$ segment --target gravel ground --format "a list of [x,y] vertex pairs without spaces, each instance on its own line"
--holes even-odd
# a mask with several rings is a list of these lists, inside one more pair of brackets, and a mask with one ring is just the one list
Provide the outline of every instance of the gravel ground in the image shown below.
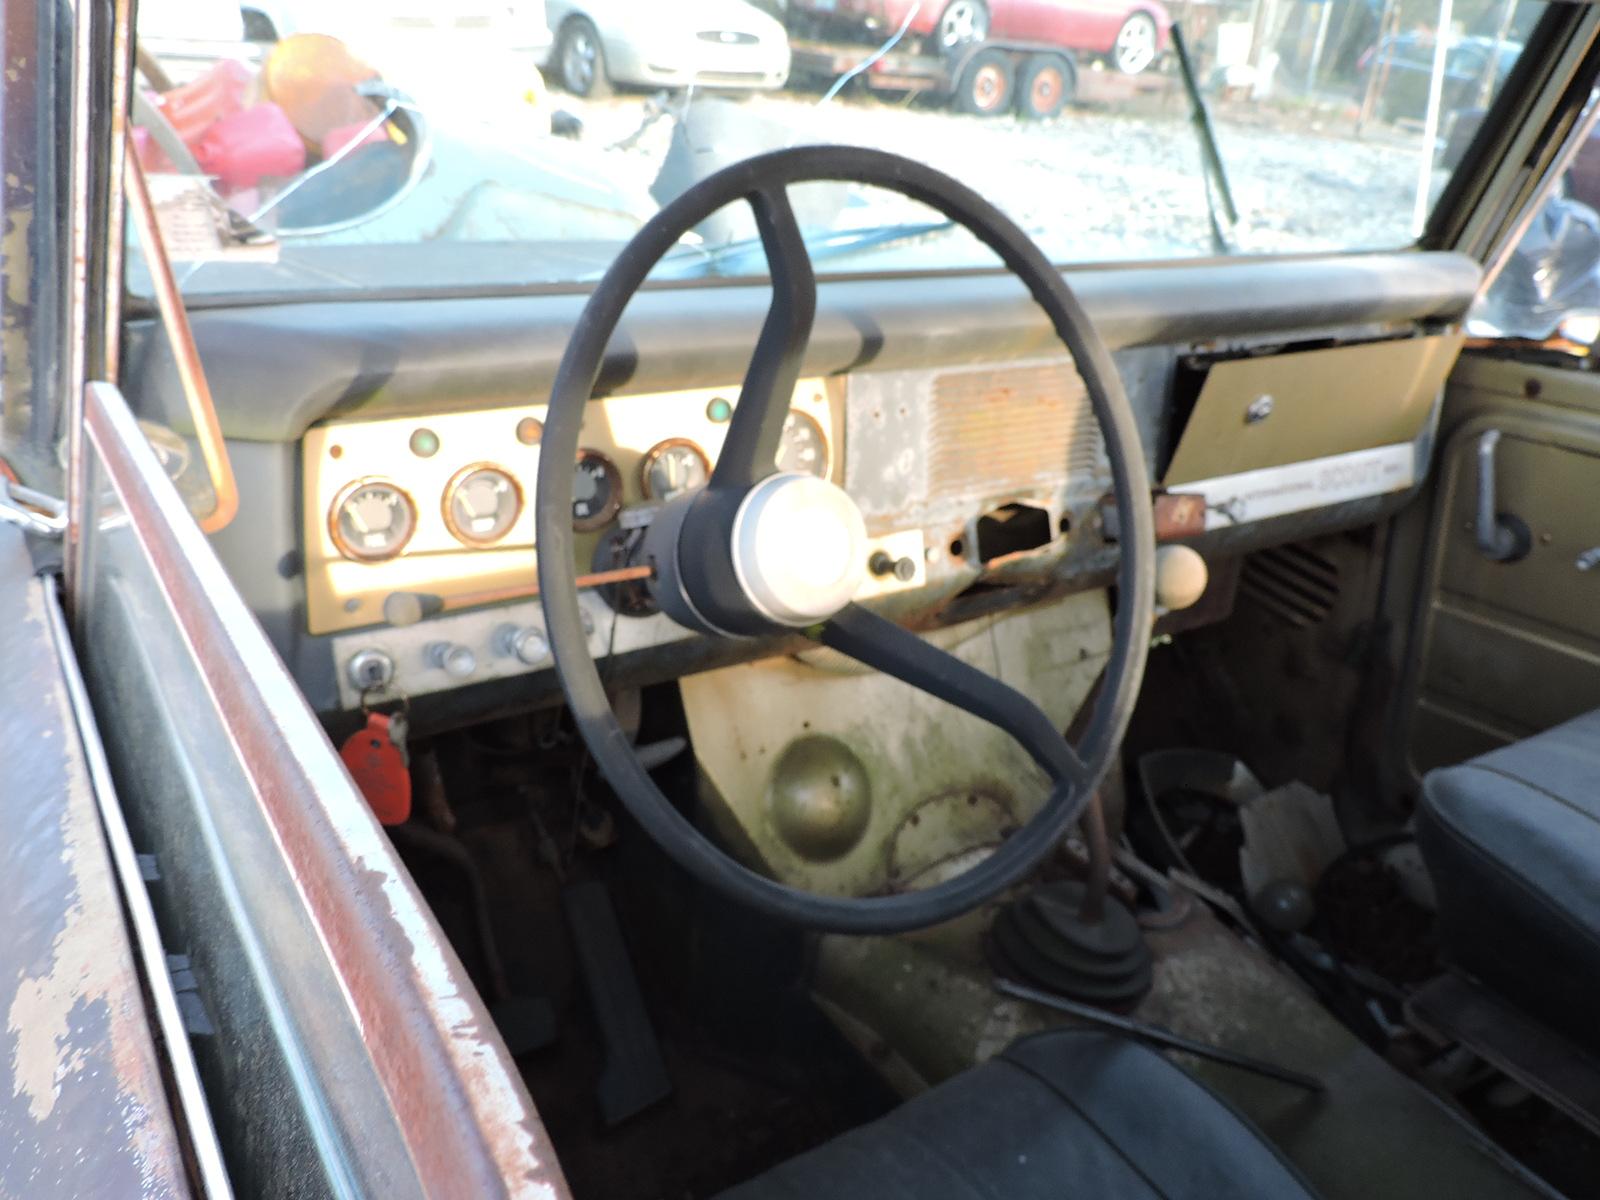
[[[1047,123],[963,116],[926,105],[888,102],[873,96],[845,97],[820,105],[817,97],[786,92],[745,97],[739,103],[792,144],[836,142],[895,150],[940,168],[980,190],[1033,233],[1048,233],[1049,248],[1058,254],[1090,260],[1149,258],[1211,251],[1199,151],[1179,95],[1161,95],[1140,114],[1074,107]],[[1286,252],[1340,248],[1387,248],[1408,244],[1422,139],[1385,128],[1358,140],[1347,110],[1239,105],[1217,113],[1219,145],[1242,220],[1236,238],[1243,251]],[[584,119],[583,142],[604,149],[607,170],[638,187],[648,186],[666,153],[672,122],[663,118],[638,133],[653,103],[649,97],[625,96],[592,103],[554,92],[550,101]]]

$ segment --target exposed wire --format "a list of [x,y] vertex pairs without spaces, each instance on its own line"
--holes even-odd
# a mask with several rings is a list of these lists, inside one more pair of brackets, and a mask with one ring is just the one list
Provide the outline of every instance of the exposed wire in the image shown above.
[[839,77],[816,104],[819,108],[833,100],[849,82],[883,59],[904,37],[910,25],[923,7],[923,0],[918,0],[909,9],[896,32],[872,54]]

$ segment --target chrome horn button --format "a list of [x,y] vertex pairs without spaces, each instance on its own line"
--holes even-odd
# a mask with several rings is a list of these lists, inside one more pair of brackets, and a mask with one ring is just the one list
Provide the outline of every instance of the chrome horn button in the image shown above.
[[812,475],[784,473],[766,477],[746,495],[734,517],[731,540],[732,565],[746,600],[768,620],[791,627],[805,627],[831,618],[853,599],[866,577],[867,541],[864,521],[856,503],[837,485]]

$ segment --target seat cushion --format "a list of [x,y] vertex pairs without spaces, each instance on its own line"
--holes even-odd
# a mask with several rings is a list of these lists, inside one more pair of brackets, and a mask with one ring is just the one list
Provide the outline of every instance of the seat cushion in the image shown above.
[[1447,956],[1520,1008],[1585,1046],[1600,1050],[1600,874],[1600,711],[1454,767],[1434,771],[1426,778],[1417,818],[1419,845],[1437,890],[1441,936]]
[[1192,1077],[1149,1048],[1096,1031],[1062,1028],[1021,1040],[997,1057],[901,1105],[891,1113],[724,1194],[720,1200],[1114,1200],[1225,1200],[1230,1197],[1293,1200],[1313,1196],[1309,1186],[1245,1118]]

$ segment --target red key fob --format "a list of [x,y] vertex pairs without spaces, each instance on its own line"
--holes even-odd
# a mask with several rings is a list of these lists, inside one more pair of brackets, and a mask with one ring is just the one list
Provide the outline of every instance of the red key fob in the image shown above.
[[373,712],[368,714],[367,724],[344,742],[340,749],[340,756],[381,824],[397,825],[407,821],[411,811],[411,780],[408,765],[389,715]]

